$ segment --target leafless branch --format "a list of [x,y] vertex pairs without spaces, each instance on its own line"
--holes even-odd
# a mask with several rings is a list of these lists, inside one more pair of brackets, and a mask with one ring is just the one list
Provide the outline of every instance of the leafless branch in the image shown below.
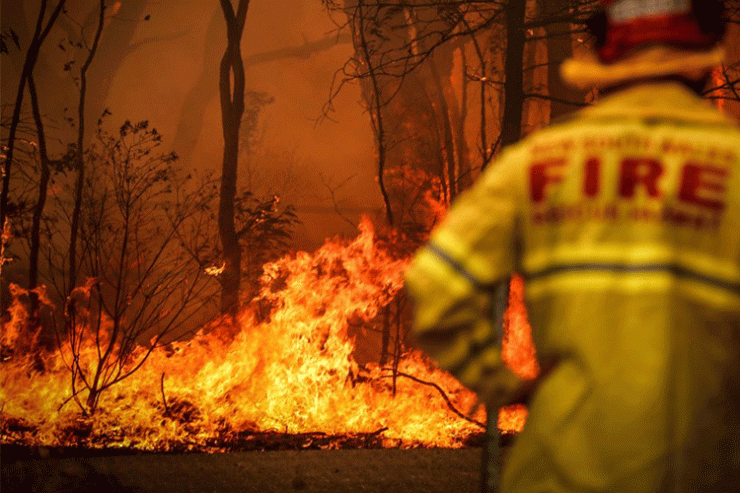
[[438,391],[450,410],[461,418],[482,428],[486,428],[486,425],[466,415],[457,409],[451,401],[444,390],[438,384],[420,379],[412,375],[402,372],[397,372],[397,375],[411,380],[424,385],[432,387]]

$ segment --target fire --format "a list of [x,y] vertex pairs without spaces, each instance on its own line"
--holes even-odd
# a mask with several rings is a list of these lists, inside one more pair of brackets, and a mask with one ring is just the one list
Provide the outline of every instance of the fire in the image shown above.
[[226,262],[222,262],[222,265],[218,267],[214,266],[212,266],[205,268],[205,272],[207,275],[214,276],[218,276],[224,272],[226,266]]
[[[55,446],[128,447],[150,450],[223,450],[239,440],[258,433],[292,434],[313,433],[341,436],[372,436],[384,446],[403,447],[429,446],[460,447],[481,431],[485,414],[472,393],[418,352],[407,348],[395,368],[356,362],[356,334],[368,330],[402,288],[402,274],[409,259],[393,257],[377,240],[369,220],[363,220],[358,237],[352,241],[331,240],[313,254],[297,253],[265,266],[260,293],[236,321],[220,320],[203,329],[192,339],[154,348],[145,363],[127,379],[103,391],[94,414],[83,413],[86,397],[78,380],[74,386],[69,366],[73,354],[69,341],[63,341],[58,352],[11,351],[19,347],[19,324],[26,316],[17,304],[14,319],[2,325],[3,359],[0,380],[0,432],[3,443]],[[506,359],[519,367],[522,375],[532,376],[536,370],[532,352],[523,351],[520,346],[528,343],[518,333],[527,329],[520,304],[507,314],[509,329],[505,347]],[[517,407],[501,413],[499,424],[504,431],[520,430],[527,412]],[[85,372],[91,373],[99,351],[90,334],[78,354]],[[521,296],[521,290],[515,282],[512,297]],[[142,345],[133,361],[150,348]],[[522,361],[511,355],[526,355]],[[337,446],[329,441],[321,447]]]
[[[722,66],[717,66],[712,72],[712,85],[718,88],[723,87],[727,82],[725,76],[724,71]],[[713,96],[716,96],[715,104],[720,111],[724,111],[725,107],[725,101],[723,98],[725,90],[718,89],[713,92]]]
[[[524,379],[533,379],[537,377],[540,369],[537,363],[535,349],[531,336],[531,332],[524,303],[524,282],[520,276],[514,276],[511,281],[508,307],[504,315],[505,336],[502,346],[502,355],[505,362],[519,376]],[[527,411],[524,405],[516,405],[500,410],[498,425],[501,430],[508,431],[521,431],[526,421]]]

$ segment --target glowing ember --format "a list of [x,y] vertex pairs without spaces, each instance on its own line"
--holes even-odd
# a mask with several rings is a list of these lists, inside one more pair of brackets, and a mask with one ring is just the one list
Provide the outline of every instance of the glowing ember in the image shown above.
[[[87,395],[72,396],[72,374],[67,367],[72,356],[69,341],[63,342],[61,351],[46,353],[27,351],[32,337],[24,332],[25,314],[17,304],[13,319],[3,325],[0,337],[4,349],[0,382],[0,429],[3,443],[129,447],[153,450],[184,449],[219,450],[250,434],[269,432],[288,434],[315,433],[350,436],[368,434],[380,440],[384,446],[463,446],[472,435],[480,432],[485,410],[476,406],[475,396],[447,374],[435,368],[423,355],[412,350],[404,353],[395,370],[374,365],[359,365],[354,357],[355,339],[348,334],[370,326],[384,307],[392,301],[401,288],[406,259],[396,259],[378,245],[369,221],[363,220],[358,237],[352,242],[332,240],[313,254],[299,253],[265,266],[260,295],[235,323],[221,320],[205,328],[191,340],[156,348],[138,371],[102,392],[96,412],[90,417],[81,412]],[[521,345],[532,345],[519,334],[527,330],[520,303],[507,314],[509,329],[504,353],[523,375],[534,376],[533,349],[522,350]],[[525,418],[525,410],[516,408],[501,413],[500,426],[506,430],[519,430]],[[80,352],[83,368],[92,373],[98,355],[93,336],[87,337]],[[512,300],[521,299],[521,285],[513,284]],[[477,409],[468,420],[460,416]]]
[[218,276],[224,272],[226,265],[224,261],[221,266],[217,267],[216,266],[212,266],[205,268],[205,272],[207,275],[214,276]]

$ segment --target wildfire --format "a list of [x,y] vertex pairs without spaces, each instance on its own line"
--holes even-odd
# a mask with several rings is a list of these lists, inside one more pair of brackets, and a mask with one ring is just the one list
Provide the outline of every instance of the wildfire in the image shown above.
[[217,266],[212,266],[205,268],[205,272],[207,275],[214,276],[218,276],[224,272],[226,265],[224,261],[221,266],[215,267]]
[[[49,353],[21,352],[18,331],[25,314],[17,309],[0,334],[5,349],[0,380],[0,430],[3,443],[55,446],[128,447],[151,450],[223,450],[244,437],[260,433],[292,434],[313,433],[342,436],[372,436],[384,446],[464,446],[472,435],[481,433],[484,414],[473,394],[415,350],[405,350],[395,365],[359,364],[355,358],[356,334],[368,331],[402,288],[402,273],[408,260],[392,256],[376,239],[370,221],[364,220],[354,241],[331,240],[313,254],[299,253],[266,265],[259,295],[234,323],[224,319],[204,328],[192,339],[155,348],[141,368],[100,394],[99,404],[92,416],[83,412],[85,397],[81,383],[73,384],[69,364],[74,355],[69,341],[63,342],[60,350]],[[509,327],[504,356],[524,375],[533,376],[537,371],[520,304],[507,313]],[[91,373],[100,353],[91,334],[77,353],[84,372]],[[502,412],[498,425],[505,431],[520,430],[527,411],[515,407]],[[512,300],[521,299],[521,282],[513,283]],[[142,352],[151,349],[143,346],[136,350]],[[328,441],[323,447],[337,446]]]

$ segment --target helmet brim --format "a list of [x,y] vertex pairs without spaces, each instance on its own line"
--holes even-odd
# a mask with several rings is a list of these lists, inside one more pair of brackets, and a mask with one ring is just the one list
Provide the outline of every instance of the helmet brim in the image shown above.
[[565,61],[561,66],[561,76],[567,84],[581,88],[597,87],[606,88],[624,84],[633,81],[670,76],[681,76],[698,81],[710,70],[724,62],[726,52],[721,45],[707,51],[690,51],[663,45],[654,45],[640,50],[614,63],[603,63],[593,51]]

